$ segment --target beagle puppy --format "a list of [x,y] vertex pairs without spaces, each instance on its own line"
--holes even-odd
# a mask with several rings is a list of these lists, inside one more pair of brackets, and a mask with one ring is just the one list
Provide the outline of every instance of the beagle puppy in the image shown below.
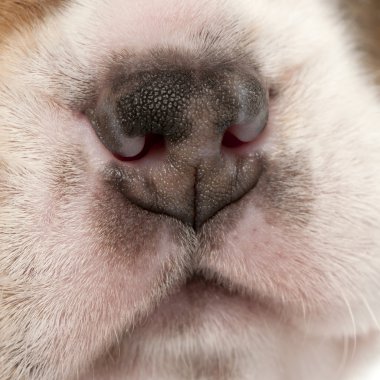
[[380,376],[380,105],[378,88],[380,61],[380,8],[378,1],[328,0],[0,0],[0,380],[378,380]]

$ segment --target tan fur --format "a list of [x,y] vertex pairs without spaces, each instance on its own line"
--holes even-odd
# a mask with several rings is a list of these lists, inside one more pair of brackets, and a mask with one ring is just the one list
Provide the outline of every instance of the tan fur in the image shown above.
[[37,22],[41,22],[51,12],[55,11],[65,3],[65,0],[25,0],[21,1],[13,0],[3,0],[0,4],[0,43],[11,33],[15,31],[21,31],[30,27]]
[[380,3],[376,0],[367,0],[363,1],[351,0],[346,0],[342,2],[342,7],[347,13],[355,27],[354,31],[358,42],[358,49],[365,55],[370,69],[374,74],[379,84],[380,82]]

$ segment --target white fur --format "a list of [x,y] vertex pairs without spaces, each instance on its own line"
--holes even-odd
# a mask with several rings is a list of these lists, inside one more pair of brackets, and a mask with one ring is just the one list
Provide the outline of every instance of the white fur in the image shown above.
[[[204,368],[229,364],[230,378],[264,380],[374,380],[380,378],[380,298],[380,170],[380,111],[377,90],[362,69],[344,25],[334,7],[328,1],[264,0],[246,1],[78,0],[30,31],[11,34],[0,56],[0,332],[0,379],[107,379],[144,379],[213,378]],[[225,231],[226,245],[214,252],[207,244],[200,247],[199,268],[222,276],[258,300],[253,306],[244,297],[211,299],[200,311],[186,310],[187,304],[180,300],[172,305],[165,297],[175,284],[183,279],[189,264],[187,249],[174,244],[166,225],[159,225],[160,237],[153,252],[144,252],[134,261],[115,244],[103,240],[88,219],[87,211],[95,206],[94,199],[102,194],[98,174],[108,157],[85,119],[70,111],[62,94],[78,92],[78,81],[69,78],[103,77],[104,61],[110,54],[120,54],[124,51],[142,54],[153,48],[176,48],[192,52],[202,51],[201,42],[193,35],[202,28],[222,36],[217,43],[226,50],[233,48],[240,36],[247,35],[245,50],[268,85],[280,89],[277,98],[273,100],[266,139],[256,148],[277,162],[305,151],[313,184],[312,194],[294,194],[296,198],[313,197],[311,216],[307,226],[300,223],[286,224],[286,219],[263,207],[262,193],[249,194],[249,206],[234,229]],[[57,152],[78,173],[71,179],[78,194],[60,205],[54,197],[54,179],[49,169]],[[176,306],[188,317],[195,313],[199,319],[191,327],[170,320],[166,310]],[[107,367],[99,358],[116,344],[119,353],[115,362]],[[85,159],[81,170],[71,160],[72,148],[81,151]],[[286,162],[288,167],[301,168],[307,162]],[[37,373],[27,371],[37,363],[43,363]],[[294,178],[294,189],[302,188],[301,179]],[[236,20],[240,21],[224,32],[223,26]],[[169,279],[161,289],[164,274]]]

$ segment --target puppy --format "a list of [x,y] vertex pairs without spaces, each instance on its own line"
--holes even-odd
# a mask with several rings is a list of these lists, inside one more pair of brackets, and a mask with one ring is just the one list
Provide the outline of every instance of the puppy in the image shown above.
[[348,2],[284,0],[183,0],[1,0],[0,9],[0,380],[238,379],[243,380],[368,380],[380,378],[380,233],[380,113],[376,74],[380,59],[377,48],[379,8],[375,2]]

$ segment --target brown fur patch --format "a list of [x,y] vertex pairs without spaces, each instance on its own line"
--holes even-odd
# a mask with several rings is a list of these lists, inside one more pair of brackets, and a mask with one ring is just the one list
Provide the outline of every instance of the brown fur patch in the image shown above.
[[378,84],[380,84],[380,0],[342,0],[342,6],[346,11],[348,16],[349,16],[356,26],[356,33],[358,37],[358,47],[365,55],[366,62],[374,73]]
[[6,36],[15,31],[20,31],[26,26],[32,26],[36,21],[41,21],[48,15],[58,8],[69,2],[69,0],[0,0],[0,44],[2,43]]

